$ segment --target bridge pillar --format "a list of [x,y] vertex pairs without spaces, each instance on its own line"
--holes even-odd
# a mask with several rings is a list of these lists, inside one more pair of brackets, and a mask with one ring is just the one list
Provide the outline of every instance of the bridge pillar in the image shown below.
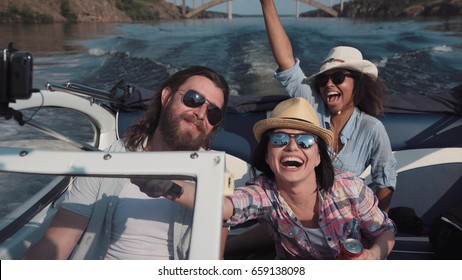
[[297,0],[296,3],[296,18],[299,18],[300,12],[300,4],[299,0]]
[[182,0],[182,9],[181,11],[183,18],[186,14],[186,0]]
[[228,19],[232,19],[232,12],[233,14],[232,9],[232,0],[228,0]]

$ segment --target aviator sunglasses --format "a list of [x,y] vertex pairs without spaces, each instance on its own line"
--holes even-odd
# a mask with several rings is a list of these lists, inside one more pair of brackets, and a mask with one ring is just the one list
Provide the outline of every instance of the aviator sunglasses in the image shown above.
[[339,85],[343,83],[346,77],[352,77],[352,75],[351,74],[346,72],[338,71],[328,75],[323,74],[316,76],[315,81],[315,85],[318,87],[325,87],[327,84],[330,79],[335,85]]
[[270,140],[273,146],[279,147],[283,147],[287,145],[290,141],[290,138],[294,138],[295,141],[298,147],[302,149],[307,149],[314,145],[316,141],[316,136],[309,134],[292,134],[281,132],[274,132],[270,134]]
[[[186,90],[183,95],[182,101],[185,106],[192,108],[197,108],[207,103],[207,118],[210,125],[214,126],[218,124],[222,121],[223,117],[223,111],[218,107],[214,104],[209,102],[202,94],[194,90]],[[178,90],[181,91],[183,90]]]

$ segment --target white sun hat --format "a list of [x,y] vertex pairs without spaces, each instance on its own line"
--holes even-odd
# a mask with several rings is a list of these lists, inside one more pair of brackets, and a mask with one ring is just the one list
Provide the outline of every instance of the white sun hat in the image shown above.
[[367,60],[363,59],[362,53],[357,49],[352,47],[346,46],[337,46],[339,47],[332,48],[326,58],[321,64],[319,72],[307,78],[310,82],[313,81],[316,76],[333,69],[342,69],[356,71],[365,74],[369,76],[375,80],[378,76],[378,70],[376,66],[371,62]]

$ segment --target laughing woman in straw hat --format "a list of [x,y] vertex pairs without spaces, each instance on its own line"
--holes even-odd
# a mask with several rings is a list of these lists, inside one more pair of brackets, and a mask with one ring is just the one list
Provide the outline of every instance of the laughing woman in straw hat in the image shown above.
[[374,189],[379,200],[379,207],[385,211],[389,210],[391,198],[396,185],[396,161],[392,153],[389,139],[384,127],[380,121],[375,118],[383,113],[383,107],[382,100],[385,94],[385,87],[382,81],[378,76],[378,68],[368,60],[364,60],[360,51],[352,47],[342,46],[333,48],[321,63],[319,72],[306,78],[299,65],[300,61],[294,57],[290,41],[281,23],[273,0],[260,0],[264,16],[267,32],[275,59],[279,67],[275,75],[291,97],[305,97],[317,111],[322,126],[332,131],[334,135],[332,151],[333,163],[335,167],[348,170],[359,176],[370,165],[372,182],[370,187]]
[[[395,225],[379,207],[372,190],[365,185],[363,181],[350,172],[334,170],[328,151],[333,142],[333,135],[331,131],[320,127],[316,113],[305,98],[291,98],[278,104],[269,117],[256,123],[253,129],[258,144],[253,157],[253,167],[262,172],[252,184],[236,188],[232,196],[225,198],[224,217],[226,224],[235,225],[254,219],[259,219],[268,226],[275,241],[277,259],[334,259],[338,258],[344,240],[351,238],[361,241],[366,250],[356,259],[385,259],[394,245]],[[190,185],[179,182],[183,188],[182,194],[173,200],[190,208],[193,204],[195,188]],[[149,194],[153,191],[143,190]],[[169,193],[167,189],[161,193]]]

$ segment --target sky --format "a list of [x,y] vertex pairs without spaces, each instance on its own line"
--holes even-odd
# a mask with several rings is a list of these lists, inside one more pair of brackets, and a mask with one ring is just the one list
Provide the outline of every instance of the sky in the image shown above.
[[[261,8],[259,0],[232,0],[232,8],[233,14],[250,15],[261,15]],[[296,11],[296,0],[275,0],[275,1],[279,14],[284,15],[295,15]],[[227,12],[228,3],[226,2],[219,5],[209,9],[210,11]],[[196,7],[202,5],[202,2],[207,3],[211,1],[211,0],[186,0],[186,4],[191,8],[193,1],[194,1]],[[316,8],[307,4],[300,2],[300,13],[315,9]],[[319,2],[327,6],[334,5],[340,3],[340,0],[316,0]],[[176,0],[177,5],[181,5],[182,0]],[[173,0],[166,0],[169,2],[173,3]]]

